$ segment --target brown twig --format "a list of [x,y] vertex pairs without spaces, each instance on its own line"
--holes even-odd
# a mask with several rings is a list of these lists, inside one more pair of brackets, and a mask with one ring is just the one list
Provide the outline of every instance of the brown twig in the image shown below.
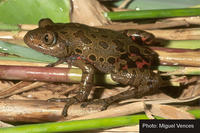
[[160,64],[165,65],[177,65],[182,66],[180,65],[185,66],[200,66],[200,54],[199,50],[182,49],[169,48],[155,47],[151,47],[152,51],[153,50],[157,53],[158,53],[160,61]]
[[163,19],[166,21],[180,21],[178,22],[183,21],[184,21],[189,24],[192,25],[200,25],[200,17],[199,16],[195,17],[196,16],[193,16],[189,17],[183,17],[171,18]]
[[[144,111],[144,103],[142,102],[134,102],[136,103],[131,103],[126,105],[122,105],[118,107],[114,107],[110,109],[96,113],[87,115],[72,119],[70,120],[76,120],[91,119],[97,118],[110,117],[120,116],[132,114],[142,112]],[[127,109],[128,107],[128,111]]]
[[14,95],[15,94],[16,94],[26,91],[42,86],[46,84],[45,82],[33,82],[35,83],[24,81],[22,81],[9,88],[5,89],[2,91],[0,91],[0,98],[3,98]]
[[23,32],[23,30],[26,31],[31,30],[39,27],[37,25],[25,24],[20,24],[18,25]]
[[124,0],[120,5],[118,8],[123,9],[121,8],[125,8],[130,1],[133,1],[131,0]]
[[9,127],[13,127],[13,125],[0,121],[0,128]]
[[61,113],[64,106],[64,103],[51,103],[46,101],[32,100],[14,100],[2,99],[0,102],[0,120],[10,122],[39,122],[56,121],[62,118]]
[[168,40],[200,40],[200,29],[198,28],[191,28],[187,29],[170,29],[154,30],[146,30],[149,32],[155,35],[156,39],[157,38]]
[[[14,100],[2,99],[0,102],[0,120],[10,122],[41,122],[56,121],[61,120],[72,119],[79,116],[77,119],[86,118],[96,118],[116,116],[126,115],[128,114],[141,112],[143,111],[142,106],[140,108],[140,104],[136,103],[131,104],[113,108],[114,109],[110,109],[100,112],[100,105],[92,105],[88,107],[84,108],[81,107],[80,104],[74,104],[69,107],[68,112],[68,116],[64,118],[61,114],[62,111],[65,104],[66,103],[53,102],[49,102],[42,100]],[[123,107],[134,108],[129,111],[125,108]],[[100,113],[99,117],[97,115]],[[88,115],[88,114],[92,114],[93,115]],[[83,117],[79,117],[81,116],[85,116]],[[112,112],[114,111],[115,113]]]
[[99,28],[103,28],[117,30],[117,31],[121,30],[130,29],[139,29],[143,30],[158,29],[167,28],[180,27],[180,26],[184,27],[188,27],[190,25],[187,22],[183,21],[172,21],[168,22],[158,22],[150,24],[137,24],[125,23],[121,24],[117,23],[113,24],[100,26]]
[[28,32],[26,31],[19,31],[15,32],[9,31],[0,31],[0,38],[1,40],[6,39],[12,39],[19,40],[23,40],[24,35]]
[[[95,0],[87,0],[87,2],[79,0],[72,0],[74,1],[70,1],[71,7],[72,8],[70,14],[70,18],[71,22],[76,22],[86,24],[92,26],[102,25],[110,23],[110,21],[104,17],[103,13],[101,12],[105,12],[109,10],[108,9],[100,4],[99,1]],[[83,15],[83,13],[84,11],[84,14],[88,14],[87,15]],[[78,6],[78,11],[77,9]],[[88,8],[85,8],[86,7]]]

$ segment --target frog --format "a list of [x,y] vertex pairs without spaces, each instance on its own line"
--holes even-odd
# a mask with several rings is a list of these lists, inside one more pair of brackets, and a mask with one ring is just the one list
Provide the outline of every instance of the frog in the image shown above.
[[[67,110],[72,104],[81,103],[81,107],[85,107],[91,104],[101,104],[101,110],[105,110],[109,106],[115,102],[126,99],[139,97],[150,94],[160,88],[162,81],[161,76],[157,73],[153,72],[152,66],[158,58],[157,54],[144,44],[148,44],[153,41],[154,36],[152,34],[145,31],[134,29],[130,30],[116,31],[110,29],[106,29],[88,26],[88,25],[77,23],[54,23],[50,18],[40,19],[38,28],[28,31],[24,37],[24,42],[31,48],[35,50],[58,58],[58,61],[48,65],[48,67],[52,67],[67,61],[71,65],[78,67],[82,70],[82,75],[79,89],[76,93],[76,95],[70,98],[55,98],[49,99],[49,101],[66,102],[62,114],[63,116],[67,116]],[[102,99],[96,99],[88,101],[88,97],[94,84],[94,75],[96,71],[103,73],[110,74],[113,81],[123,85],[133,86],[117,95]]]

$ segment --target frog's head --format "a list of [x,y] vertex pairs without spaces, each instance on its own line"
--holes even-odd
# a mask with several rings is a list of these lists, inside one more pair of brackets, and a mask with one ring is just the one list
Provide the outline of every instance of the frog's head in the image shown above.
[[70,56],[71,52],[69,46],[69,42],[59,37],[59,33],[58,33],[57,29],[61,27],[57,24],[53,23],[52,20],[48,19],[41,19],[39,22],[39,28],[29,31],[24,37],[24,41],[29,47],[45,54],[51,55],[59,58],[66,57]]

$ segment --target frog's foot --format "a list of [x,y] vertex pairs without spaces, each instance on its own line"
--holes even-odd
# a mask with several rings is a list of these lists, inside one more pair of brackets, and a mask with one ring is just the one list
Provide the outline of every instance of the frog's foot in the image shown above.
[[96,99],[94,100],[82,103],[81,106],[82,107],[84,108],[90,105],[99,105],[100,106],[100,110],[102,111],[107,109],[110,104],[111,106],[111,102],[110,102],[106,99]]
[[54,98],[48,99],[48,102],[65,102],[66,103],[63,109],[62,114],[65,118],[67,115],[68,108],[73,104],[79,101],[74,97],[71,98]]

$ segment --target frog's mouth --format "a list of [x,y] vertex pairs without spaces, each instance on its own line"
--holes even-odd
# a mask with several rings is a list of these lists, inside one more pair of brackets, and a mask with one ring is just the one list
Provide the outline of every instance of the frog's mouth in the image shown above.
[[24,40],[25,44],[26,44],[31,48],[40,52],[45,53],[43,54],[48,54],[48,52],[46,48],[42,45],[42,41],[41,43],[37,37],[39,36],[34,36],[30,30],[24,37]]

